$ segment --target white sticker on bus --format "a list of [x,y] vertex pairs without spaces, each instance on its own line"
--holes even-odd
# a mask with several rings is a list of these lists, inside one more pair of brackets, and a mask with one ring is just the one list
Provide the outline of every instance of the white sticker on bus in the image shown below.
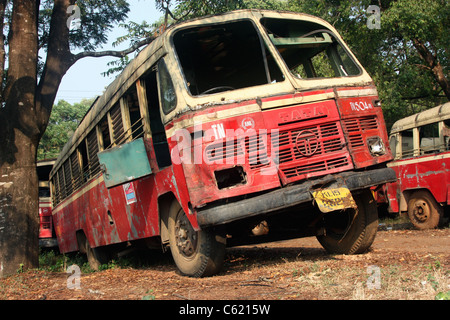
[[223,124],[216,124],[211,126],[212,130],[213,128],[214,134],[216,139],[222,139],[226,137],[224,128]]

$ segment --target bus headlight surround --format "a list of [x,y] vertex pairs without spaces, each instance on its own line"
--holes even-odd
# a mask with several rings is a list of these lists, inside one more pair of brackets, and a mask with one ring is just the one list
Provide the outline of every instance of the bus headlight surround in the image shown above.
[[381,138],[377,136],[378,137],[374,137],[368,138],[367,143],[369,150],[372,156],[380,156],[385,154],[385,147],[383,142]]

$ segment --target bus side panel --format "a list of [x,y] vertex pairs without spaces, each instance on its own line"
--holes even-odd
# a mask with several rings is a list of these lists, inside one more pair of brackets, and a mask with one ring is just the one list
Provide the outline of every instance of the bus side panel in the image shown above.
[[[70,252],[78,250],[78,246],[76,238],[76,233],[75,216],[71,215],[68,208],[64,208],[60,209],[63,204],[55,209],[57,209],[53,216],[53,220],[55,227],[55,231],[57,238],[59,250],[63,253]],[[67,206],[73,206],[71,204]]]
[[[91,246],[95,247],[159,235],[159,225],[157,215],[157,192],[153,175],[145,178],[112,188],[108,190],[101,176],[92,181],[81,190],[60,204],[54,217],[59,246],[62,252],[76,251],[78,247],[76,236],[77,230],[83,230]],[[133,192],[129,192],[131,187]]]
[[103,198],[109,200],[108,209],[110,211],[109,216],[104,214],[101,217],[101,225],[113,225],[117,226],[118,239],[110,238],[108,236],[114,234],[105,227],[105,241],[101,241],[99,245],[109,244],[154,236],[159,234],[159,226],[157,216],[157,193],[155,186],[155,180],[152,175],[147,177],[117,186],[109,189],[109,194]]
[[[389,199],[400,196],[400,192],[404,194],[410,191],[418,189],[425,189],[429,191],[439,203],[447,203],[449,175],[450,157],[450,153],[449,152],[436,156],[433,155],[397,161],[392,163],[391,166],[397,173],[398,180],[397,184],[398,188],[389,185],[387,189]],[[396,212],[393,207],[393,212]]]
[[[105,234],[109,234],[109,242],[112,239],[119,241],[117,230],[115,225],[111,225],[108,221],[108,211],[110,208],[109,204],[112,202],[110,198],[106,187],[101,177],[92,180],[81,189],[68,198],[56,207],[54,216],[55,230],[61,252],[69,252],[78,250],[78,245],[75,233],[79,230],[83,230],[91,246],[94,247],[103,244],[107,242]],[[105,214],[105,218],[101,217]],[[104,221],[108,222],[105,225]]]
[[[192,225],[195,230],[200,230],[195,216],[189,213],[192,213],[189,207],[190,200],[188,190],[184,173],[183,168],[181,164],[174,164],[167,168],[166,168],[159,172],[155,175],[155,179],[158,192],[158,197],[168,193],[172,193],[186,214]],[[159,215],[156,215],[155,218],[159,218]],[[158,213],[163,215],[163,211]],[[157,203],[157,198],[154,202]]]

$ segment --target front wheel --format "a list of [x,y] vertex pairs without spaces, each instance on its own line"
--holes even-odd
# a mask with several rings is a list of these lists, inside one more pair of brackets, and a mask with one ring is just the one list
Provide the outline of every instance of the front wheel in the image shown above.
[[324,218],[325,228],[325,234],[317,237],[322,246],[330,253],[339,254],[356,254],[365,252],[372,244],[375,238],[378,226],[378,213],[376,204],[370,191],[365,191],[354,196],[354,198],[358,209],[349,209],[342,211],[338,211],[327,213]]
[[188,276],[197,277],[210,276],[219,272],[222,267],[224,258],[226,239],[213,228],[195,231],[180,205],[175,201],[170,208],[168,224],[169,239],[169,243],[172,255],[177,266],[181,273]]

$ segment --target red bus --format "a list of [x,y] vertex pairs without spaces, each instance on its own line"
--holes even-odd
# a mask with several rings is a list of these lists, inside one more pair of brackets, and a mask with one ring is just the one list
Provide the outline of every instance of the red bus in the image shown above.
[[39,232],[39,245],[42,247],[53,247],[57,246],[57,241],[54,233],[52,217],[52,206],[50,193],[49,180],[50,173],[54,163],[54,160],[42,160],[37,163],[37,171],[39,182],[39,217],[40,221]]
[[60,250],[66,252],[79,250],[86,253],[93,268],[106,261],[111,252],[132,245],[146,245],[170,250],[180,273],[190,276],[207,276],[219,272],[223,263],[226,246],[315,235],[327,251],[350,254],[365,252],[374,240],[377,229],[377,209],[370,188],[396,180],[395,172],[385,166],[392,158],[380,102],[372,80],[333,27],[327,22],[306,14],[252,10],[244,10],[192,20],[172,26],[141,52],[93,105],[57,160],[51,174],[54,222]]
[[450,203],[450,174],[448,168],[450,164],[450,103],[444,104],[397,121],[391,129],[390,141],[395,159],[387,165],[394,169],[398,178],[397,182],[387,184],[384,188],[384,197],[388,204],[388,211],[395,213],[406,213],[414,226],[419,229],[435,228],[443,224],[445,207]]

